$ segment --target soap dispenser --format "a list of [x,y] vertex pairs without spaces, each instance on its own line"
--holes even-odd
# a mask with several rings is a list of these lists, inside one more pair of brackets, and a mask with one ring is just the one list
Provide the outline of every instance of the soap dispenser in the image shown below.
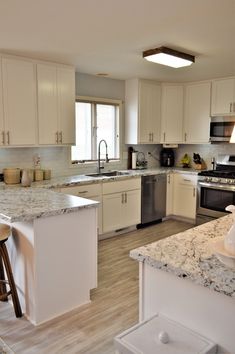
[[232,212],[233,224],[227,234],[225,235],[224,240],[224,247],[225,249],[230,255],[235,256],[235,207],[234,205],[230,205],[225,208],[226,211]]

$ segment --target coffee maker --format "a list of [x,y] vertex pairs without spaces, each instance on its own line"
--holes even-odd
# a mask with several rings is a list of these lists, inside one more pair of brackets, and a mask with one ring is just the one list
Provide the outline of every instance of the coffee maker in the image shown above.
[[169,148],[163,148],[160,153],[160,165],[163,167],[170,167],[174,166],[174,153],[173,149]]

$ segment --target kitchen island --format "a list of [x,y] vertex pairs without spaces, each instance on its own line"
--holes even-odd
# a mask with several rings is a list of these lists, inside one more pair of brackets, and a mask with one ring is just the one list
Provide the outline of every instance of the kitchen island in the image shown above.
[[160,312],[207,337],[219,345],[219,353],[235,353],[235,345],[234,331],[235,325],[235,269],[230,269],[219,261],[212,251],[212,242],[219,240],[227,233],[233,222],[232,216],[229,215],[167,238],[131,251],[130,256],[139,262],[140,276],[140,320],[145,320],[155,314]]
[[97,287],[97,202],[77,197],[67,195],[40,188],[31,188],[14,187],[1,190],[0,195],[0,221],[9,224],[12,228],[12,235],[7,242],[10,257],[22,309],[25,315],[33,324],[38,325],[90,301],[90,289]]

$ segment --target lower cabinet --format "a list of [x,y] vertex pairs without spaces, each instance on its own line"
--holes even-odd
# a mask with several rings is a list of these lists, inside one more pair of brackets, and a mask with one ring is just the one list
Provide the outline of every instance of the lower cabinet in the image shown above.
[[102,234],[102,186],[99,182],[98,184],[92,184],[79,186],[75,186],[60,188],[60,192],[67,194],[89,199],[94,200],[100,202],[100,204],[98,208],[98,234]]
[[140,223],[141,217],[141,179],[139,178],[127,180],[114,182],[108,182],[103,184],[103,233],[109,232],[120,229]]
[[180,216],[191,219],[195,219],[196,215],[196,195],[197,175],[176,173],[174,176],[174,181],[173,204],[173,215]]

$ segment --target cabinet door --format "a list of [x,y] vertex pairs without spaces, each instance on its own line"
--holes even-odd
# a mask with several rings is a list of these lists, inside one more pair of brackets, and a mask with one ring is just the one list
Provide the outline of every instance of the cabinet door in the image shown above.
[[162,89],[162,108],[161,127],[162,125],[161,132],[161,143],[178,143],[182,142],[183,124],[183,86],[179,85],[164,85]]
[[6,143],[10,145],[31,145],[36,144],[36,74],[35,65],[31,61],[8,58],[2,58],[3,80],[3,90],[4,94],[3,97],[4,101],[5,121]]
[[37,66],[37,82],[38,92],[37,90],[38,98],[38,114],[39,136],[39,144],[57,144],[58,140],[58,118],[57,85],[57,73],[56,66],[39,64]]
[[[0,147],[2,144],[3,146],[5,141],[4,140],[4,119],[3,102],[3,98],[2,81],[2,70],[0,70]],[[0,69],[1,67],[1,57],[0,59]]]
[[108,232],[122,228],[121,223],[122,213],[123,197],[123,193],[115,193],[113,194],[108,194],[103,196],[103,233]]
[[132,190],[134,191],[130,191],[124,192],[124,202],[122,206],[121,227],[126,227],[138,224],[141,222],[141,191],[139,190]]
[[174,215],[176,215],[181,216],[186,218],[195,219],[196,213],[196,181],[195,183],[197,176],[175,174],[174,179],[174,194],[173,203]]
[[160,108],[161,100],[160,102],[161,94],[161,90],[160,86],[155,83],[151,83],[150,81],[140,81],[139,104],[139,143],[160,143],[160,112],[161,114]]
[[75,73],[73,69],[69,68],[61,68],[57,67],[57,78],[58,100],[59,125],[60,137],[60,143],[65,144],[75,144]]
[[202,83],[200,84],[194,84],[186,86],[185,97],[185,107],[184,132],[184,141],[187,143],[209,143],[210,112],[210,105],[211,83]]
[[212,82],[212,95],[211,114],[212,116],[225,115],[234,115],[235,110],[234,103],[235,99],[234,98],[235,83],[235,79],[231,78],[231,79],[216,80]]

